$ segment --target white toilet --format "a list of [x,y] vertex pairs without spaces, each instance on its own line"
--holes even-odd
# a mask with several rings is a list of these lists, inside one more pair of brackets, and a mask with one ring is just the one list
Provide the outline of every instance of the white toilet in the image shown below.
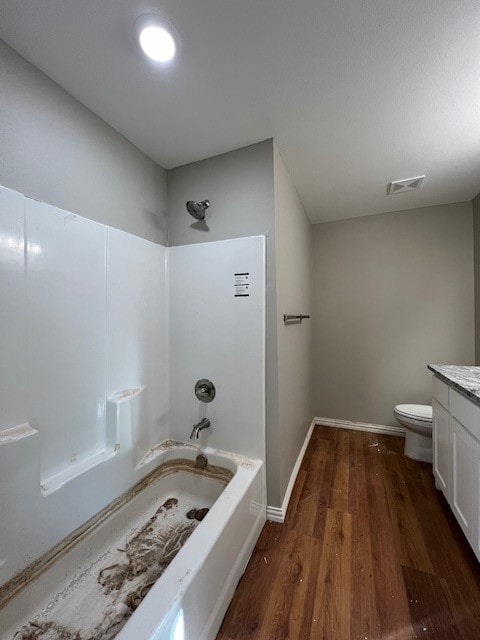
[[395,407],[394,411],[394,415],[398,422],[406,428],[406,432],[405,447],[404,451],[405,455],[415,460],[430,463],[432,462],[432,406],[428,405],[408,404],[400,404]]

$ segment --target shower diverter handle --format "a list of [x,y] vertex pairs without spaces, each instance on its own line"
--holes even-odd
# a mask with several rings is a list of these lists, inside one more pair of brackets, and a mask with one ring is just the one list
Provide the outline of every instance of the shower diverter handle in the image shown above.
[[207,403],[211,402],[214,398],[216,393],[215,387],[211,381],[207,379],[199,379],[195,385],[195,394],[197,398],[202,402]]

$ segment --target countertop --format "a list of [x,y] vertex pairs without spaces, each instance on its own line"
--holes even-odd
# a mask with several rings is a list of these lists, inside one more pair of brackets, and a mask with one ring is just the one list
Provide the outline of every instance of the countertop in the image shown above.
[[428,365],[428,368],[440,379],[476,404],[480,406],[480,366],[440,365]]

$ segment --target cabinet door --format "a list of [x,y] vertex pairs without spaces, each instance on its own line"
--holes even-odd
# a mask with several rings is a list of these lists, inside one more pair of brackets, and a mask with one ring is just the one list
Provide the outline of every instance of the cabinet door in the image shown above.
[[474,519],[473,542],[472,546],[477,557],[480,562],[480,443],[475,442],[473,449],[472,455],[474,467],[473,490],[473,511]]
[[433,471],[438,484],[448,501],[449,499],[449,488],[450,468],[449,459],[450,455],[449,414],[440,403],[432,399],[433,413]]
[[450,504],[459,523],[470,542],[474,544],[474,532],[476,528],[474,513],[473,487],[475,469],[473,452],[477,442],[458,421],[451,417],[450,421],[452,454],[452,463]]

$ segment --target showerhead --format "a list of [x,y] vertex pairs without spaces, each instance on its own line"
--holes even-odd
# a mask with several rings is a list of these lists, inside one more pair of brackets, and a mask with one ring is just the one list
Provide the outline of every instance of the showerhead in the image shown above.
[[187,201],[186,206],[188,213],[198,220],[205,220],[205,214],[206,210],[210,205],[209,200],[204,200],[199,202],[195,201]]

